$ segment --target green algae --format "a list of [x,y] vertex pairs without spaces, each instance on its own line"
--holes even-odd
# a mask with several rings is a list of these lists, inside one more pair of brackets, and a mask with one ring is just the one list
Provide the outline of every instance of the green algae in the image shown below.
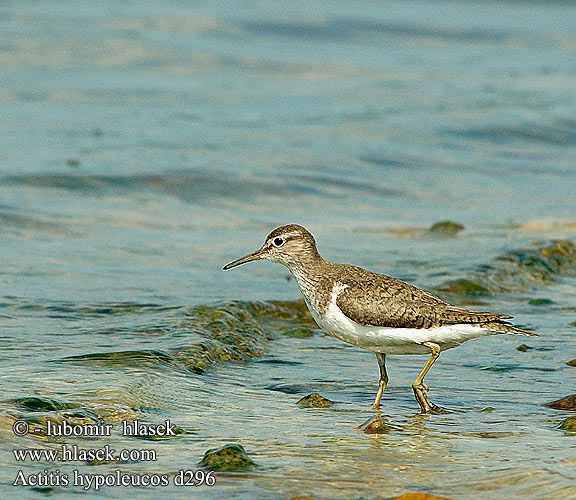
[[[57,363],[71,363],[115,369],[152,368],[158,374],[159,368],[180,371],[202,376],[212,365],[230,362],[244,362],[258,358],[267,352],[270,342],[280,336],[307,337],[314,334],[312,327],[316,326],[303,300],[276,302],[253,302],[235,301],[189,307],[171,308],[167,320],[167,324],[159,333],[167,337],[166,349],[141,349],[83,354],[50,361]],[[10,401],[13,405],[36,413],[22,418],[44,429],[48,418],[57,424],[67,419],[72,424],[107,422],[115,423],[139,417],[141,411],[147,412],[146,407],[133,403],[131,397],[119,406],[110,403],[109,398],[124,398],[125,391],[121,390],[116,393],[110,394],[86,408],[79,404],[32,396]],[[98,314],[120,313],[120,310],[106,311],[99,308]],[[131,309],[132,305],[127,304],[120,309]],[[45,438],[45,434],[39,433],[34,437]],[[176,433],[187,433],[183,428]],[[90,308],[90,314],[96,312],[94,308]],[[134,307],[133,312],[138,313],[138,308]]]
[[233,301],[212,305],[201,305],[183,309],[183,318],[179,319],[176,325],[166,329],[171,336],[186,339],[178,347],[162,350],[136,350],[89,354],[62,358],[59,362],[89,363],[100,366],[123,367],[150,365],[162,365],[185,370],[201,375],[213,364],[223,362],[243,362],[260,357],[267,352],[269,342],[279,333],[286,336],[307,337],[315,334],[311,328],[315,325],[303,300],[291,302],[251,302]]
[[199,465],[204,468],[216,471],[229,471],[240,470],[254,467],[256,464],[247,454],[241,444],[228,444],[219,448],[207,450]]
[[467,279],[459,279],[446,282],[435,289],[441,292],[453,295],[461,295],[476,296],[489,294],[490,290],[486,287],[475,281]]
[[497,260],[511,265],[525,271],[529,275],[534,278],[539,278],[543,281],[551,280],[554,278],[549,274],[557,274],[576,275],[576,247],[573,242],[566,240],[558,240],[550,243],[549,245],[538,248],[512,251],[498,258]]
[[13,403],[25,409],[36,412],[44,412],[59,411],[77,408],[81,406],[76,403],[71,403],[61,402],[53,399],[30,396],[30,397],[18,398],[10,401]]
[[308,326],[314,324],[302,301],[290,302],[247,302],[233,301],[210,306],[197,306],[187,310],[187,318],[178,324],[178,329],[184,331],[188,330],[204,338],[190,342],[185,348],[181,348],[173,355],[183,364],[196,366],[204,369],[218,362],[240,362],[261,357],[267,350],[268,344],[275,336],[273,332],[294,328],[294,323]]
[[434,224],[429,228],[428,233],[435,236],[448,237],[455,236],[456,234],[464,229],[464,226],[454,222],[450,221],[441,221]]
[[312,393],[300,399],[297,404],[303,407],[312,408],[326,408],[330,407],[334,402],[324,397],[317,393]]
[[104,422],[94,413],[90,409],[81,408],[75,408],[74,411],[68,411],[50,410],[43,413],[38,412],[31,415],[22,415],[18,418],[27,422],[33,431],[29,432],[29,436],[42,439],[55,440],[64,439],[60,436],[50,436],[46,433],[48,421],[54,426],[61,425],[64,421],[71,426],[98,425]]
[[537,298],[535,299],[530,299],[528,302],[529,305],[545,306],[554,304],[554,301],[550,299],[544,298]]
[[128,351],[122,351],[86,354],[85,355],[71,356],[58,360],[61,362],[89,362],[92,364],[102,366],[139,366],[146,363],[153,364],[169,364],[174,360],[171,356],[165,352],[158,350],[132,350]]
[[281,332],[281,334],[288,337],[303,338],[307,338],[312,337],[315,333],[313,329],[304,327],[298,327],[294,328],[290,328],[285,330]]
[[570,416],[563,420],[559,426],[559,429],[572,432],[576,432],[576,416]]

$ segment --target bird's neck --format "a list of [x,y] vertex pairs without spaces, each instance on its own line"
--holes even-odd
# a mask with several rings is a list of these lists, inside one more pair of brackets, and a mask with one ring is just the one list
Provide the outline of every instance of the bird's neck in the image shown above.
[[319,284],[326,275],[326,268],[329,264],[320,255],[316,250],[308,255],[302,256],[287,266],[291,273],[294,277],[307,303],[314,307],[316,301],[315,298]]

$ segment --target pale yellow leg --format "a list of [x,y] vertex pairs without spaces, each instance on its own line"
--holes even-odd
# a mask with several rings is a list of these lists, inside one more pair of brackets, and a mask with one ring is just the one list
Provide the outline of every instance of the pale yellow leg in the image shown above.
[[440,356],[440,345],[430,342],[426,342],[422,344],[430,349],[432,354],[424,367],[417,377],[412,385],[415,397],[421,408],[422,413],[444,413],[446,411],[430,402],[427,396],[428,387],[424,384],[423,379],[436,360]]
[[373,409],[378,410],[380,406],[380,402],[383,394],[388,382],[388,377],[385,365],[385,359],[386,355],[383,353],[376,353],[377,358],[380,370],[380,374],[379,385],[376,397],[372,406]]

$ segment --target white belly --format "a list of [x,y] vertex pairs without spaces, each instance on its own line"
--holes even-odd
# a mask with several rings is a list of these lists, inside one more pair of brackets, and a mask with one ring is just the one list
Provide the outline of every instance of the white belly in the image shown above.
[[455,347],[468,340],[479,337],[490,335],[496,333],[481,327],[468,324],[458,324],[427,328],[402,328],[371,326],[360,325],[344,315],[333,301],[325,315],[320,315],[309,306],[312,315],[320,327],[328,334],[345,342],[370,351],[391,354],[430,354],[430,349],[422,344],[426,342],[432,342],[438,344],[443,350]]

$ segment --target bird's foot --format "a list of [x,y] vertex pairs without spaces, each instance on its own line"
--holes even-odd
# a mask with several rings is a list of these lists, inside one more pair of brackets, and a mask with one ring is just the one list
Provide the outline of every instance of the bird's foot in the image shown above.
[[435,414],[446,414],[450,413],[450,411],[446,409],[434,404],[435,403],[430,403],[430,407],[428,411],[422,413]]
[[421,384],[413,386],[415,398],[420,406],[422,414],[445,414],[450,412],[445,409],[430,402],[426,393],[429,389],[425,384],[421,383]]
[[447,414],[452,413],[446,409],[428,401],[424,402],[418,401],[420,405],[421,409],[421,414],[426,415],[434,415]]

